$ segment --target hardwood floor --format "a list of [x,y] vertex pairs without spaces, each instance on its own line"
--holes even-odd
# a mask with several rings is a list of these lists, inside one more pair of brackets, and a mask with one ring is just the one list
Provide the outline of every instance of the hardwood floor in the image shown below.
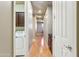
[[51,57],[51,55],[52,55],[50,50],[49,49],[48,45],[45,41],[43,37],[40,36],[35,39],[33,39],[32,45],[30,49],[29,54],[28,56],[37,57]]

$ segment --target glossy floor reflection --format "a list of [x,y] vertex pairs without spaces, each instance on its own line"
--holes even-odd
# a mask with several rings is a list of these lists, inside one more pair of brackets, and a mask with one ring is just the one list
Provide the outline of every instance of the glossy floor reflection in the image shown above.
[[37,57],[51,57],[51,53],[48,46],[43,37],[41,33],[37,33],[35,37],[35,39],[33,39],[32,45],[30,49],[29,54],[28,56]]

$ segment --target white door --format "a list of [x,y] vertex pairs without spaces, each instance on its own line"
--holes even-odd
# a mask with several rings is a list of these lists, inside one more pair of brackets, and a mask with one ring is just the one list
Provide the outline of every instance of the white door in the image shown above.
[[52,11],[53,15],[53,19],[52,17],[53,21],[53,55],[56,56],[65,56],[66,57],[71,56],[73,56],[71,57],[76,56],[76,2],[67,2],[63,1],[65,2],[61,1],[59,2],[55,1],[57,2],[54,1],[52,5],[53,5],[52,9],[53,7],[53,13]]
[[24,38],[25,34],[24,31],[16,31],[16,38],[15,43],[16,41],[15,45],[16,43],[16,56],[20,55],[24,55],[25,54],[24,43],[25,39],[24,41],[25,37]]

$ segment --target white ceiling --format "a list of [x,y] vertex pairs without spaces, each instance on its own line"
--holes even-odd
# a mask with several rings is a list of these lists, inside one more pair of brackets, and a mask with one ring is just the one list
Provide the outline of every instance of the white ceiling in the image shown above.
[[[52,6],[52,2],[50,1],[32,1],[31,4],[32,2],[33,11],[33,15],[37,15],[42,16],[41,19],[43,19],[47,6]],[[40,15],[38,12],[40,9],[42,13]],[[40,19],[39,16],[38,19]]]

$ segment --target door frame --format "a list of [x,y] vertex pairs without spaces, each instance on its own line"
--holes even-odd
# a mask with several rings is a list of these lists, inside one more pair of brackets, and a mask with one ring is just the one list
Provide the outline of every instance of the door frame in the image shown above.
[[[16,50],[15,48],[16,46],[15,40],[16,36],[15,38],[16,34],[16,13],[15,9],[16,1],[13,1],[13,57],[16,57]],[[26,14],[26,2],[24,0],[24,25],[26,25],[26,17],[25,18]],[[24,28],[24,32],[26,32],[26,26]],[[26,44],[26,42],[24,42],[24,45],[27,45]],[[26,47],[24,46],[24,50]],[[27,39],[26,35],[25,36]],[[25,39],[24,38],[24,40],[25,40]],[[25,56],[25,55],[24,54],[24,56]]]
[[13,57],[16,57],[16,53],[15,46],[16,45],[15,42],[15,30],[16,26],[15,28],[16,22],[16,13],[15,15],[16,11],[15,13],[15,7],[16,1],[13,1]]

